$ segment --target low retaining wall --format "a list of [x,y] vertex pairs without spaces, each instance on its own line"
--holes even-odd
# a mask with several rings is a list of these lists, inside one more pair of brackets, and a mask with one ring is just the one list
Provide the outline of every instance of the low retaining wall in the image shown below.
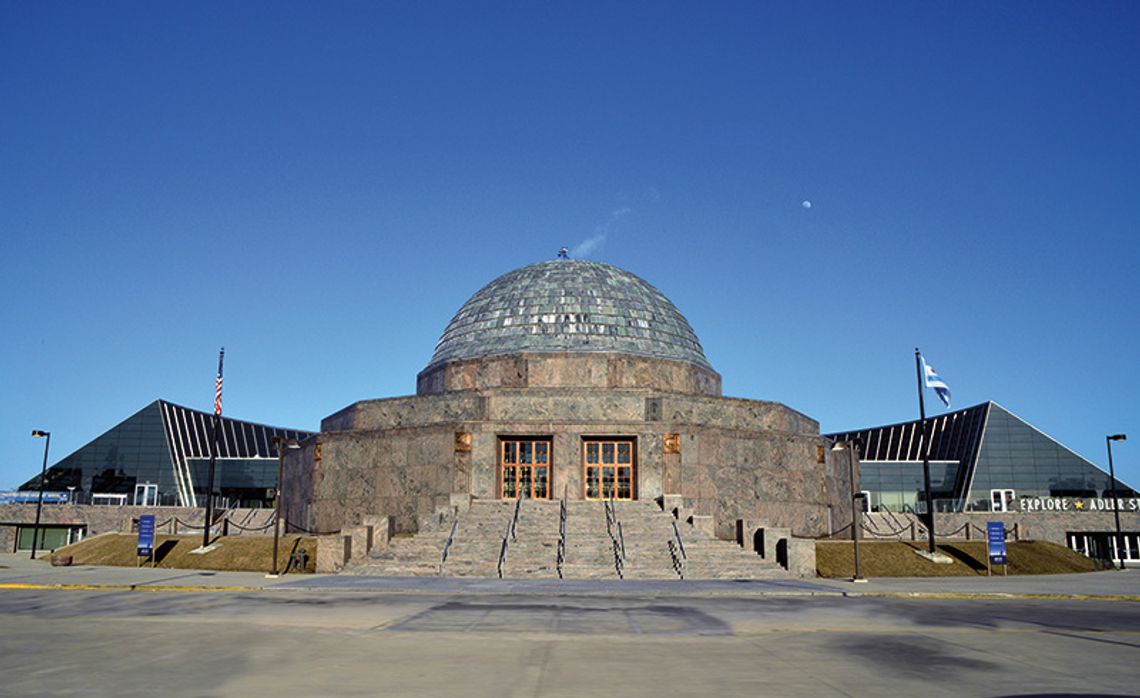
[[[156,532],[162,534],[184,534],[201,533],[203,529],[204,508],[172,507],[100,506],[94,505],[46,504],[42,507],[41,526],[83,528],[86,536],[110,532],[130,533],[136,529],[138,517],[147,514],[155,515]],[[275,509],[233,509],[216,511],[213,535],[272,534]],[[36,503],[0,504],[0,550],[11,552],[16,550],[18,529],[34,526],[36,512]]]
[[[1113,512],[1068,511],[1064,512],[1003,512],[936,513],[935,518],[935,533],[937,539],[968,540],[984,540],[987,521],[1002,521],[1013,540],[1043,540],[1067,547],[1066,534],[1070,532],[1110,532],[1116,530]],[[928,534],[922,516],[910,513],[893,513],[873,512],[864,515],[862,538],[869,539],[925,540]],[[1140,512],[1121,511],[1120,516],[1121,531],[1134,533],[1140,531]],[[850,539],[850,523],[833,531],[829,539]]]

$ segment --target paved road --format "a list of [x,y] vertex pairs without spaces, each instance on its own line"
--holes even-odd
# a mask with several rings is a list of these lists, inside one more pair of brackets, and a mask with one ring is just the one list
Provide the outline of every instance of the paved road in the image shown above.
[[[1088,695],[1140,695],[1140,602],[1107,600],[850,597],[832,591],[839,585],[811,584],[762,592],[750,585],[738,585],[742,593],[698,585],[540,588],[523,584],[480,583],[453,589],[440,582],[419,592],[405,580],[384,591],[385,580],[373,580],[375,587],[301,588],[287,577],[276,588],[229,591],[134,591],[127,589],[0,589],[0,695],[21,696],[405,696],[438,695],[484,696],[683,695],[703,696]],[[1128,586],[1133,578],[1129,572],[1102,583]]]
[[470,578],[403,578],[344,575],[286,575],[272,580],[261,573],[83,566],[54,568],[41,560],[31,561],[26,555],[0,554],[0,586],[86,585],[92,587],[172,587],[283,590],[419,591],[485,593],[503,592],[606,595],[611,593],[769,595],[906,595],[1089,596],[1131,597],[1140,600],[1140,569],[1068,575],[873,579],[862,585],[840,580],[714,580],[692,581],[661,580],[615,581],[501,580]]

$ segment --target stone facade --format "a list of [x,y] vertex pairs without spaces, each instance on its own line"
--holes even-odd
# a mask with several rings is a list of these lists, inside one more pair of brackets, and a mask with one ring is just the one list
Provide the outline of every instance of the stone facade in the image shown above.
[[[357,524],[367,515],[390,515],[398,532],[415,532],[420,519],[449,504],[451,494],[469,494],[480,499],[499,496],[499,438],[507,435],[550,438],[552,459],[551,497],[584,498],[582,446],[583,437],[621,436],[634,438],[636,457],[635,497],[652,500],[667,494],[682,494],[691,513],[713,516],[718,537],[734,538],[736,518],[761,520],[790,529],[795,536],[826,534],[828,518],[850,516],[846,454],[831,452],[815,421],[779,403],[710,396],[684,385],[697,394],[661,391],[660,361],[633,356],[541,356],[543,386],[466,388],[450,392],[359,402],[325,419],[319,437],[287,456],[284,495],[289,519],[315,530],[330,531]],[[658,376],[627,387],[595,384],[595,367],[616,365],[628,376]],[[462,362],[471,375],[496,375],[505,360],[496,356],[481,369],[476,361]],[[664,441],[675,434],[680,453],[665,453]]]
[[610,354],[578,354],[559,352],[555,353],[523,353],[500,357],[456,361],[426,369],[417,376],[417,394],[422,395],[501,388],[587,387],[605,389],[642,387],[661,391],[700,395],[717,396],[721,395],[721,377],[713,370],[683,361]]
[[283,496],[289,521],[313,530],[330,532],[360,525],[369,516],[387,516],[396,532],[411,532],[458,496],[494,499],[502,494],[501,441],[510,438],[543,442],[550,455],[549,497],[577,500],[587,496],[584,444],[590,439],[621,439],[633,445],[632,495],[644,501],[681,494],[687,515],[726,539],[734,538],[737,518],[788,529],[796,536],[824,535],[832,518],[849,516],[851,487],[844,453],[833,454],[815,421],[779,403],[721,397],[721,376],[713,369],[689,323],[662,293],[639,277],[610,265],[584,260],[558,259],[507,272],[474,294],[449,322],[427,367],[417,376],[417,395],[358,402],[324,419],[320,434],[286,457]]

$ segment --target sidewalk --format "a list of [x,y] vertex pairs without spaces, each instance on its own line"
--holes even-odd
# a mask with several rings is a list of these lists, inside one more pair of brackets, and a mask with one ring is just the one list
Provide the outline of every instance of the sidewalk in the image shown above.
[[446,577],[375,577],[352,575],[287,575],[268,579],[264,573],[86,566],[53,567],[45,560],[30,560],[26,554],[0,554],[0,590],[17,588],[63,588],[156,590],[402,592],[565,595],[738,596],[981,596],[1101,598],[1123,598],[1140,601],[1140,570],[1110,571],[1081,574],[1001,577],[881,578],[858,584],[843,580],[630,580],[510,580]]
[[1140,601],[1140,569],[1131,568],[1122,571],[1116,570],[1075,574],[978,577],[884,578],[871,579],[866,583],[853,583],[849,580],[814,580],[833,588],[840,588],[852,595],[864,594],[913,595],[1011,595],[1024,597],[1041,596],[1092,597],[1129,597]]

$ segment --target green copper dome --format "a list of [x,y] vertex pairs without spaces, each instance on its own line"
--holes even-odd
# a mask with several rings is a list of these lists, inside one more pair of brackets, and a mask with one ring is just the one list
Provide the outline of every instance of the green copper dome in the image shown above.
[[498,277],[474,294],[456,313],[441,336],[427,369],[453,361],[525,352],[612,352],[684,361],[712,370],[694,331],[674,305],[656,288],[633,274],[613,266],[590,260],[557,259],[522,267]]

